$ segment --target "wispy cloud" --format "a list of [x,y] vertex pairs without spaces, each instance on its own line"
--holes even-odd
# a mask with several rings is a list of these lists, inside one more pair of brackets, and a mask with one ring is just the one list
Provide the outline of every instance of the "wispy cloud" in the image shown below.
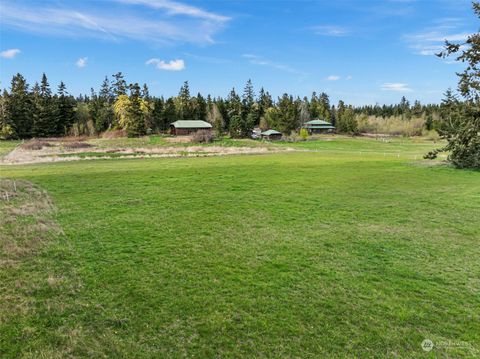
[[11,49],[5,50],[0,53],[0,57],[10,59],[16,58],[15,57],[22,52],[20,51],[22,50],[14,48],[16,49]]
[[184,15],[198,18],[206,20],[210,20],[214,21],[223,22],[230,20],[230,17],[221,15],[206,11],[200,8],[192,6],[178,2],[166,0],[111,0],[111,1],[134,5],[143,5],[155,9],[159,9],[164,10],[170,15]]
[[460,19],[454,18],[445,18],[443,19],[438,19],[434,22],[434,26],[429,27],[420,32],[411,34],[404,35],[403,39],[414,52],[419,55],[434,55],[442,51],[446,40],[454,42],[462,42],[466,40],[470,34],[472,33],[461,29],[462,23]]
[[253,54],[244,54],[241,56],[248,60],[249,63],[256,65],[264,66],[273,68],[279,70],[296,74],[300,74],[304,75],[304,72],[301,71],[292,67],[269,60],[257,55]]
[[350,34],[350,30],[344,27],[332,25],[315,25],[317,26],[312,26],[310,29],[312,30],[314,34],[324,36],[340,37],[349,35]]
[[408,84],[404,83],[385,83],[381,85],[381,90],[387,91],[402,92],[411,92],[413,91],[409,86],[408,88]]
[[168,62],[166,62],[157,58],[153,58],[147,61],[146,60],[146,65],[154,65],[157,69],[169,71],[180,71],[186,69],[185,65],[184,60],[180,59],[172,60]]
[[83,58],[79,58],[76,62],[75,65],[79,68],[83,68],[87,66],[87,64],[88,58],[86,57],[81,57]]
[[[43,3],[5,0],[0,3],[0,9],[2,16],[2,25],[34,33],[40,33],[60,36],[83,37],[99,37],[106,40],[119,41],[124,38],[152,42],[173,44],[182,43],[214,43],[213,36],[223,28],[225,24],[230,18],[177,2],[155,0],[151,1],[141,0],[109,0],[120,4],[107,12],[94,2],[88,10],[80,10],[75,4],[59,7],[52,2],[47,5]],[[149,12],[133,10],[139,10],[146,6],[153,8]],[[129,10],[130,6],[135,9]]]
[[337,81],[341,79],[341,77],[336,75],[331,75],[327,77],[326,80],[331,81]]

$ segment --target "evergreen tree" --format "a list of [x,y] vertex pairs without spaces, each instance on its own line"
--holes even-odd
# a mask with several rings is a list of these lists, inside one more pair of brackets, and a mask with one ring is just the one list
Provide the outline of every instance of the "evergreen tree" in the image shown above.
[[112,90],[115,97],[117,97],[121,95],[126,95],[127,91],[127,84],[122,73],[123,72],[119,72],[113,75],[114,81],[112,85]]
[[13,137],[22,138],[28,138],[32,136],[33,128],[33,105],[31,97],[28,91],[28,85],[24,77],[19,73],[12,77],[10,94],[8,97],[8,101],[6,105],[6,113],[9,117],[8,124],[12,127]]
[[114,96],[112,92],[112,90],[108,77],[105,77],[105,78],[101,86],[101,88],[99,94],[99,98],[104,102],[106,102],[110,104],[113,104],[114,100]]
[[163,98],[155,98],[153,101],[152,121],[153,125],[153,129],[158,132],[159,131],[164,131],[168,128],[168,124],[164,122],[164,102]]
[[57,123],[54,114],[55,110],[54,101],[48,80],[45,74],[43,74],[40,85],[38,96],[35,96],[35,114],[36,114],[33,126],[33,134],[37,137],[48,137],[57,135]]
[[144,135],[146,134],[145,117],[144,111],[142,111],[141,98],[141,93],[140,86],[136,83],[130,86],[130,104],[127,111],[128,120],[126,129],[128,137],[134,137]]
[[169,128],[170,124],[178,120],[177,115],[176,107],[173,98],[169,97],[171,98],[168,98],[165,104],[165,106],[163,114],[163,120],[164,128],[167,129]]
[[149,89],[146,83],[144,83],[142,88],[141,97],[144,99],[148,101],[151,99],[150,96]]
[[260,90],[258,99],[260,116],[264,115],[267,109],[273,106],[273,101],[271,95],[267,92],[265,91],[263,87]]
[[11,123],[11,116],[9,112],[9,96],[8,91],[4,90],[2,95],[0,95],[0,139],[7,139],[14,138],[15,134],[12,121]]
[[[480,63],[480,33],[478,32],[469,36],[464,43],[452,43],[447,41],[445,49],[439,56],[444,57],[455,55],[456,60],[466,64],[466,68],[463,72],[458,74],[459,78],[458,86],[460,93],[467,101],[461,106],[454,103],[451,92],[446,94],[449,98],[442,104],[444,108],[450,108],[449,119],[444,128],[439,131],[442,138],[448,141],[447,146],[427,154],[427,158],[435,158],[438,152],[445,151],[449,152],[448,158],[456,167],[463,168],[471,168],[480,169],[480,75],[478,70]],[[472,4],[475,15],[480,19],[480,2],[475,2]]]
[[207,117],[207,104],[205,100],[199,92],[194,100],[193,111],[193,118],[194,120],[198,120],[205,121]]
[[178,119],[183,120],[193,120],[194,118],[193,109],[190,92],[188,81],[185,81],[180,90],[177,99],[177,107]]
[[279,100],[278,104],[279,116],[278,129],[283,133],[289,135],[293,131],[297,129],[299,124],[299,111],[295,102],[294,102],[292,97],[285,93]]
[[255,99],[255,95],[252,82],[250,78],[246,84],[243,95],[242,100],[244,106],[247,110],[248,113],[250,109],[251,109],[254,103]]
[[69,95],[66,90],[66,87],[62,80],[58,88],[58,95],[56,98],[55,110],[54,114],[56,127],[55,133],[59,135],[66,135],[70,129],[74,122],[75,117],[74,110],[74,101]]

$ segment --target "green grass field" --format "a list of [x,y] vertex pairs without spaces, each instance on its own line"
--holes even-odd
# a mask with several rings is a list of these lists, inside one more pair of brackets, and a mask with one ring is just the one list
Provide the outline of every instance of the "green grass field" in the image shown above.
[[[441,164],[413,159],[436,145],[398,139],[389,144],[371,140],[342,139],[293,144],[314,151],[260,155],[163,159],[116,159],[0,167],[1,177],[20,180],[17,197],[0,201],[3,221],[0,232],[3,248],[0,254],[0,358],[99,357],[138,358],[184,357],[205,358],[267,357],[272,358],[462,357],[469,358],[480,356],[480,172],[457,170]],[[437,346],[430,352],[422,351],[421,342],[430,338]],[[12,183],[4,181],[5,191]]]

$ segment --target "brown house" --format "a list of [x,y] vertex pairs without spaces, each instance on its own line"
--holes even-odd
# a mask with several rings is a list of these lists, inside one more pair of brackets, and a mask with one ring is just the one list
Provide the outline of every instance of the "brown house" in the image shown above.
[[210,123],[204,121],[198,120],[179,120],[170,124],[170,133],[173,135],[188,135],[196,132],[199,130],[204,130],[211,131],[212,127]]

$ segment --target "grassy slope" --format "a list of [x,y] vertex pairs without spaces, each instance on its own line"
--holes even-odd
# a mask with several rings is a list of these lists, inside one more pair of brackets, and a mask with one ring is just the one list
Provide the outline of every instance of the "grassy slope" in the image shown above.
[[[3,176],[30,179],[49,191],[59,209],[57,219],[73,247],[74,256],[66,260],[81,279],[82,285],[66,307],[53,313],[40,304],[31,326],[49,328],[25,341],[15,335],[24,320],[22,316],[3,324],[10,335],[5,353],[10,356],[37,351],[48,353],[59,347],[76,356],[94,356],[157,357],[161,355],[207,357],[267,356],[271,357],[346,356],[388,356],[417,357],[423,354],[419,344],[423,339],[465,341],[477,349],[480,341],[479,299],[480,173],[442,167],[414,165],[395,158],[357,156],[340,152],[334,155],[321,152],[191,159],[95,161],[1,168]],[[449,348],[436,350],[436,354],[472,356],[471,350]],[[55,295],[46,293],[47,300],[55,301]],[[61,340],[67,332],[73,339]]]
[[7,140],[0,140],[0,157],[1,157],[14,149],[20,142],[21,141],[15,141],[11,140],[5,141]]

